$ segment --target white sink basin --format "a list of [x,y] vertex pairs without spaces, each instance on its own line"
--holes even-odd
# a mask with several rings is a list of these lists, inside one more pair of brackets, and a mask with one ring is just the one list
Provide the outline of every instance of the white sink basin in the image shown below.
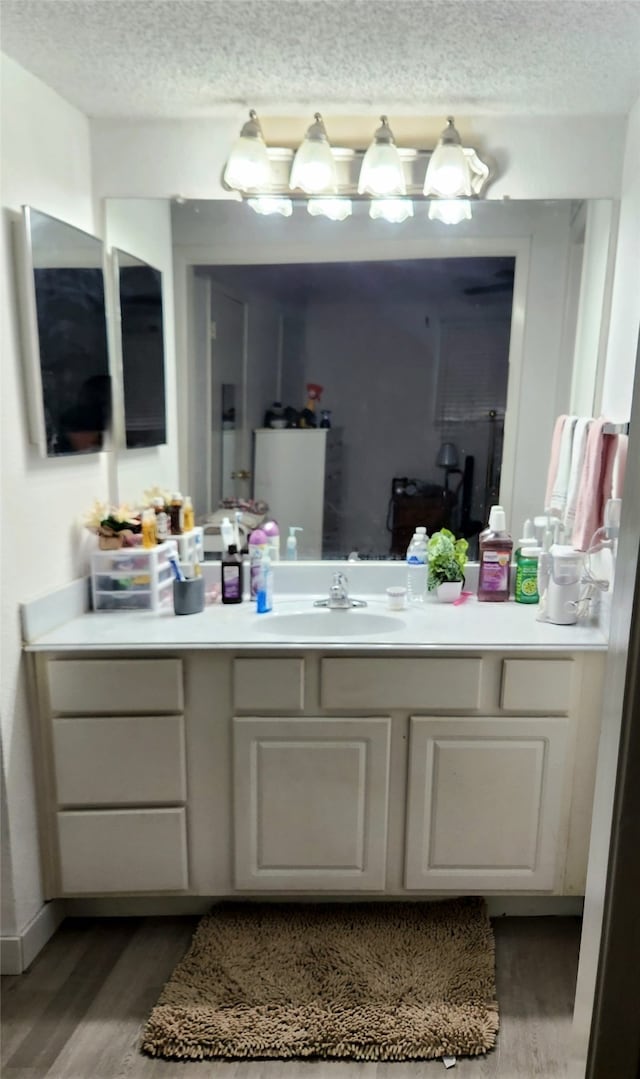
[[314,609],[307,612],[269,615],[259,620],[259,628],[266,633],[292,638],[301,637],[331,637],[385,635],[394,633],[405,628],[405,623],[402,619],[360,609],[352,609],[342,610]]

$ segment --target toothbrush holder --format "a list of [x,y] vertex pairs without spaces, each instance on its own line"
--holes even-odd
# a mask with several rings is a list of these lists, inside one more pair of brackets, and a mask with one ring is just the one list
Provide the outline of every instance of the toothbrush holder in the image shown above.
[[205,594],[205,587],[204,576],[199,576],[180,581],[174,579],[173,586],[173,595],[174,611],[176,615],[186,615],[199,613],[204,610]]

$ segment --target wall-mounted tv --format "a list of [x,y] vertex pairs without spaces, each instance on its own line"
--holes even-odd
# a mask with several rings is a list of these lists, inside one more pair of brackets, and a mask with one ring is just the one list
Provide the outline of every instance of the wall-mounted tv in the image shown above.
[[20,267],[21,307],[31,440],[43,456],[96,453],[102,449],[111,414],[111,387],[107,339],[102,240],[30,207],[23,207],[17,246]]
[[120,250],[113,250],[119,299],[125,435],[126,447],[130,449],[149,447],[166,443],[166,422],[162,279],[161,272],[145,262]]

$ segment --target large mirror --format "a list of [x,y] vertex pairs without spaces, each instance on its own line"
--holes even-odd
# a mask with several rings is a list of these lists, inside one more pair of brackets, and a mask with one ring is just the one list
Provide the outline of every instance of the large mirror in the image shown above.
[[428,219],[426,204],[416,204],[416,217],[399,226],[369,219],[367,203],[355,203],[353,218],[339,223],[309,216],[300,204],[289,219],[258,216],[245,204],[227,200],[172,204],[171,225],[175,302],[181,474],[201,517],[216,512],[221,498],[265,498],[284,532],[299,524],[298,557],[399,557],[416,522],[433,528],[448,524],[473,543],[493,501],[504,501],[511,529],[517,536],[525,518],[541,512],[551,434],[556,414],[569,408],[593,414],[597,407],[613,244],[609,241],[614,210],[612,202],[484,202],[473,205],[473,219],[451,227]]
[[43,457],[100,452],[110,419],[111,393],[107,340],[102,240],[29,207],[24,207],[16,244],[20,270],[20,300],[31,439]]

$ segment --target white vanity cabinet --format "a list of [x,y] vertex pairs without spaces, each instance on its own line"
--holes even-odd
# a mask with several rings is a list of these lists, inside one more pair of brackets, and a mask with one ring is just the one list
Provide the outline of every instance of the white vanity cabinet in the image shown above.
[[511,650],[350,651],[290,646],[253,650],[249,647],[185,649],[177,659],[125,655],[40,654],[34,659],[40,723],[35,757],[40,786],[44,873],[48,896],[163,894],[200,896],[319,895],[417,896],[454,894],[584,895],[605,655],[603,651]]

